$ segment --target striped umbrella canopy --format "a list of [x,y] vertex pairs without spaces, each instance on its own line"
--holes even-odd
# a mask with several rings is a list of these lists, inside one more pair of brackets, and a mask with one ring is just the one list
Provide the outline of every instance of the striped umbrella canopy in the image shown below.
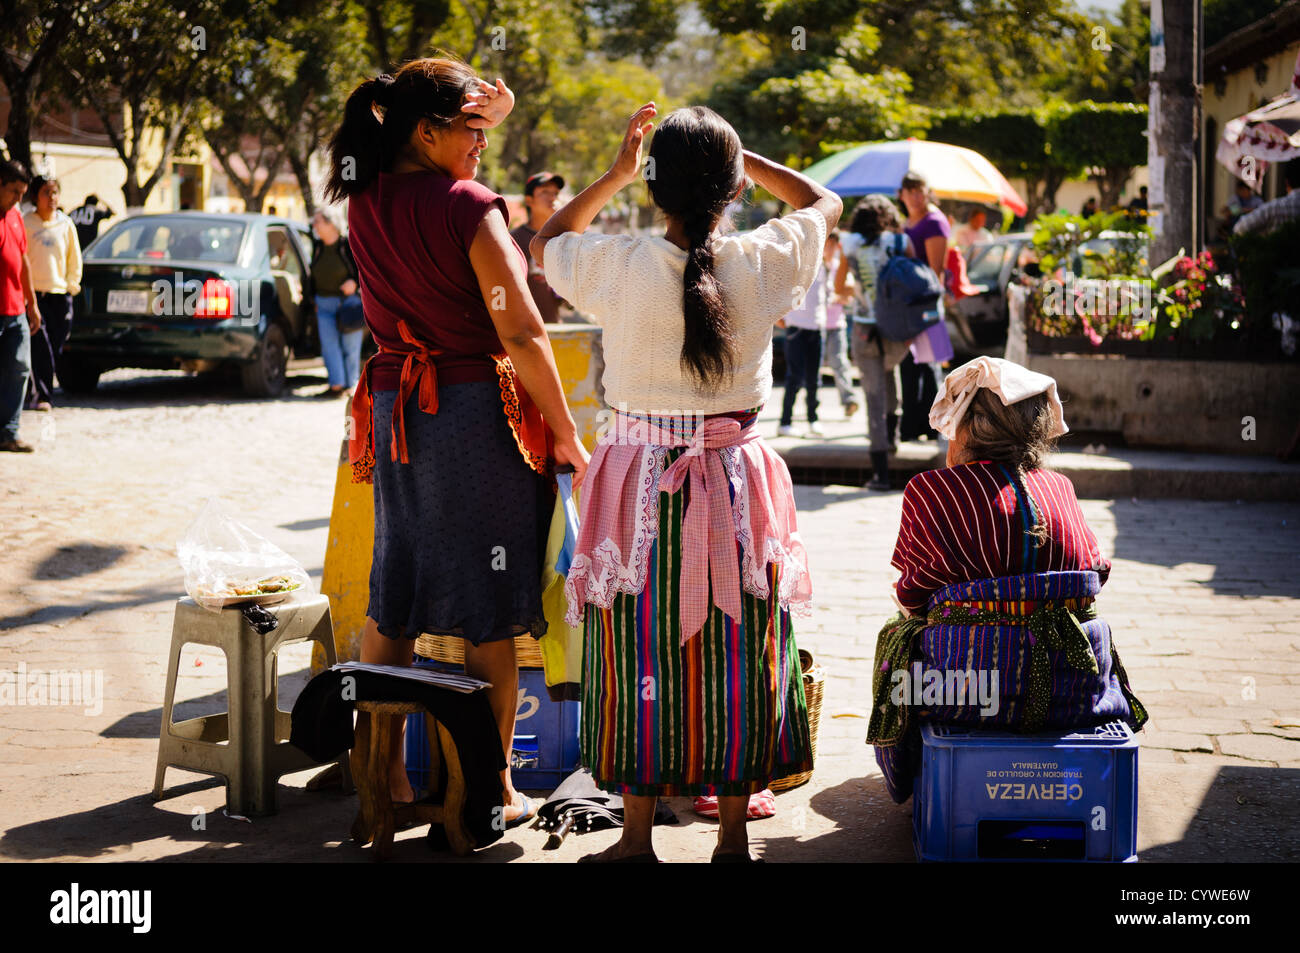
[[938,197],[1004,206],[1019,216],[1027,212],[1026,203],[990,161],[973,150],[945,143],[910,138],[905,140],[873,142],[846,149],[813,164],[803,173],[841,196],[855,196],[876,193],[895,193],[908,170],[923,175]]
[[[1216,150],[1216,160],[1258,192],[1269,162],[1286,162],[1300,157],[1300,55],[1299,55],[1289,91],[1266,104],[1225,124],[1223,134]],[[1262,161],[1246,161],[1247,157]]]

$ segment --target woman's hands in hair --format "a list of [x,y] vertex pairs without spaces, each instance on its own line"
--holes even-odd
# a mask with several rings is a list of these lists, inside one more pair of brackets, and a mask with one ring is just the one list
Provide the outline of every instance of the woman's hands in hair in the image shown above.
[[478,79],[479,91],[467,93],[467,102],[461,106],[462,111],[474,114],[465,124],[472,129],[488,129],[498,125],[506,118],[513,108],[515,101],[513,93],[499,77],[494,85]]
[[555,460],[557,464],[570,464],[574,469],[572,480],[572,485],[576,489],[581,485],[588,467],[590,456],[586,449],[575,435],[563,440],[557,435],[554,447]]
[[625,134],[614,162],[608,174],[621,188],[636,181],[641,173],[643,138],[654,127],[651,121],[657,114],[657,108],[653,102],[649,102],[638,109],[629,120]]

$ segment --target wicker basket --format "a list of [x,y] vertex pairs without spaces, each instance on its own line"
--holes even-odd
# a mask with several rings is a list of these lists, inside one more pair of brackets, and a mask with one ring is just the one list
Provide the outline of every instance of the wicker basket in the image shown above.
[[[419,656],[441,662],[461,665],[464,661],[464,640],[456,636],[435,635],[426,633],[419,636],[416,640],[415,652]],[[528,634],[515,637],[515,643],[518,666],[522,668],[543,669],[543,660],[538,641]]]
[[[820,721],[826,670],[820,665],[815,663],[810,652],[800,649],[799,653],[803,676],[810,732],[811,748],[814,764],[816,757],[818,730]],[[799,786],[810,780],[813,773],[811,769],[771,781],[768,786],[774,792],[785,791]]]

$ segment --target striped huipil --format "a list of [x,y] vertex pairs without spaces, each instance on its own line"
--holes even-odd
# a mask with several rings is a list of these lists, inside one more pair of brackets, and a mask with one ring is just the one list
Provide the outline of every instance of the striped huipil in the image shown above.
[[[1095,536],[1088,527],[1069,478],[1045,469],[1026,471],[1019,486],[1010,467],[985,461],[922,472],[908,482],[903,497],[901,523],[892,563],[902,574],[895,587],[898,603],[913,614],[924,610],[932,594],[950,584],[1038,572],[1095,571],[1104,585],[1111,565],[1101,554]],[[1043,546],[1034,546],[1023,530],[1032,523],[1033,509],[1048,532]]]

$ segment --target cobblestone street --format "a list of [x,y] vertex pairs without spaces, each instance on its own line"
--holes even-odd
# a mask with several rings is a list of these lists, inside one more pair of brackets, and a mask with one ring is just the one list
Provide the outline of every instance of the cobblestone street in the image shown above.
[[[325,381],[313,368],[291,367],[292,396],[265,402],[243,400],[232,382],[170,374],[112,373],[93,398],[68,398],[50,414],[24,414],[23,437],[39,447],[34,455],[4,454],[0,468],[0,670],[103,671],[103,708],[17,706],[0,708],[0,859],[367,860],[346,838],[356,799],[304,790],[310,772],[285,778],[279,815],[247,824],[221,816],[225,787],[204,776],[169,770],[169,799],[150,801],[174,600],[185,591],[174,545],[208,496],[222,497],[241,518],[297,558],[319,584],[343,423],[343,402],[311,399]],[[1135,690],[1153,716],[1141,740],[1139,854],[1144,860],[1299,860],[1300,845],[1300,503],[1083,500],[1083,509],[1115,567],[1097,605],[1112,627]],[[812,560],[816,613],[795,631],[828,672],[816,770],[811,784],[777,796],[777,817],[751,825],[754,847],[773,861],[911,860],[910,810],[889,802],[865,738],[875,632],[892,611],[890,562],[902,493],[875,494],[859,488],[802,486],[797,489],[801,528]],[[225,662],[219,651],[190,648],[182,658],[178,718],[224,709]],[[570,861],[613,840],[614,833],[572,836],[559,851],[543,853],[541,833],[518,828],[474,860]],[[717,826],[692,814],[686,799],[675,799],[680,825],[656,830],[661,856],[669,860],[706,859]],[[308,648],[290,648],[281,660],[281,706],[287,709],[307,677]],[[434,859],[414,830],[398,837],[397,859]],[[768,436],[775,432],[774,400],[761,425]],[[204,830],[192,823],[197,808],[208,812]]]

